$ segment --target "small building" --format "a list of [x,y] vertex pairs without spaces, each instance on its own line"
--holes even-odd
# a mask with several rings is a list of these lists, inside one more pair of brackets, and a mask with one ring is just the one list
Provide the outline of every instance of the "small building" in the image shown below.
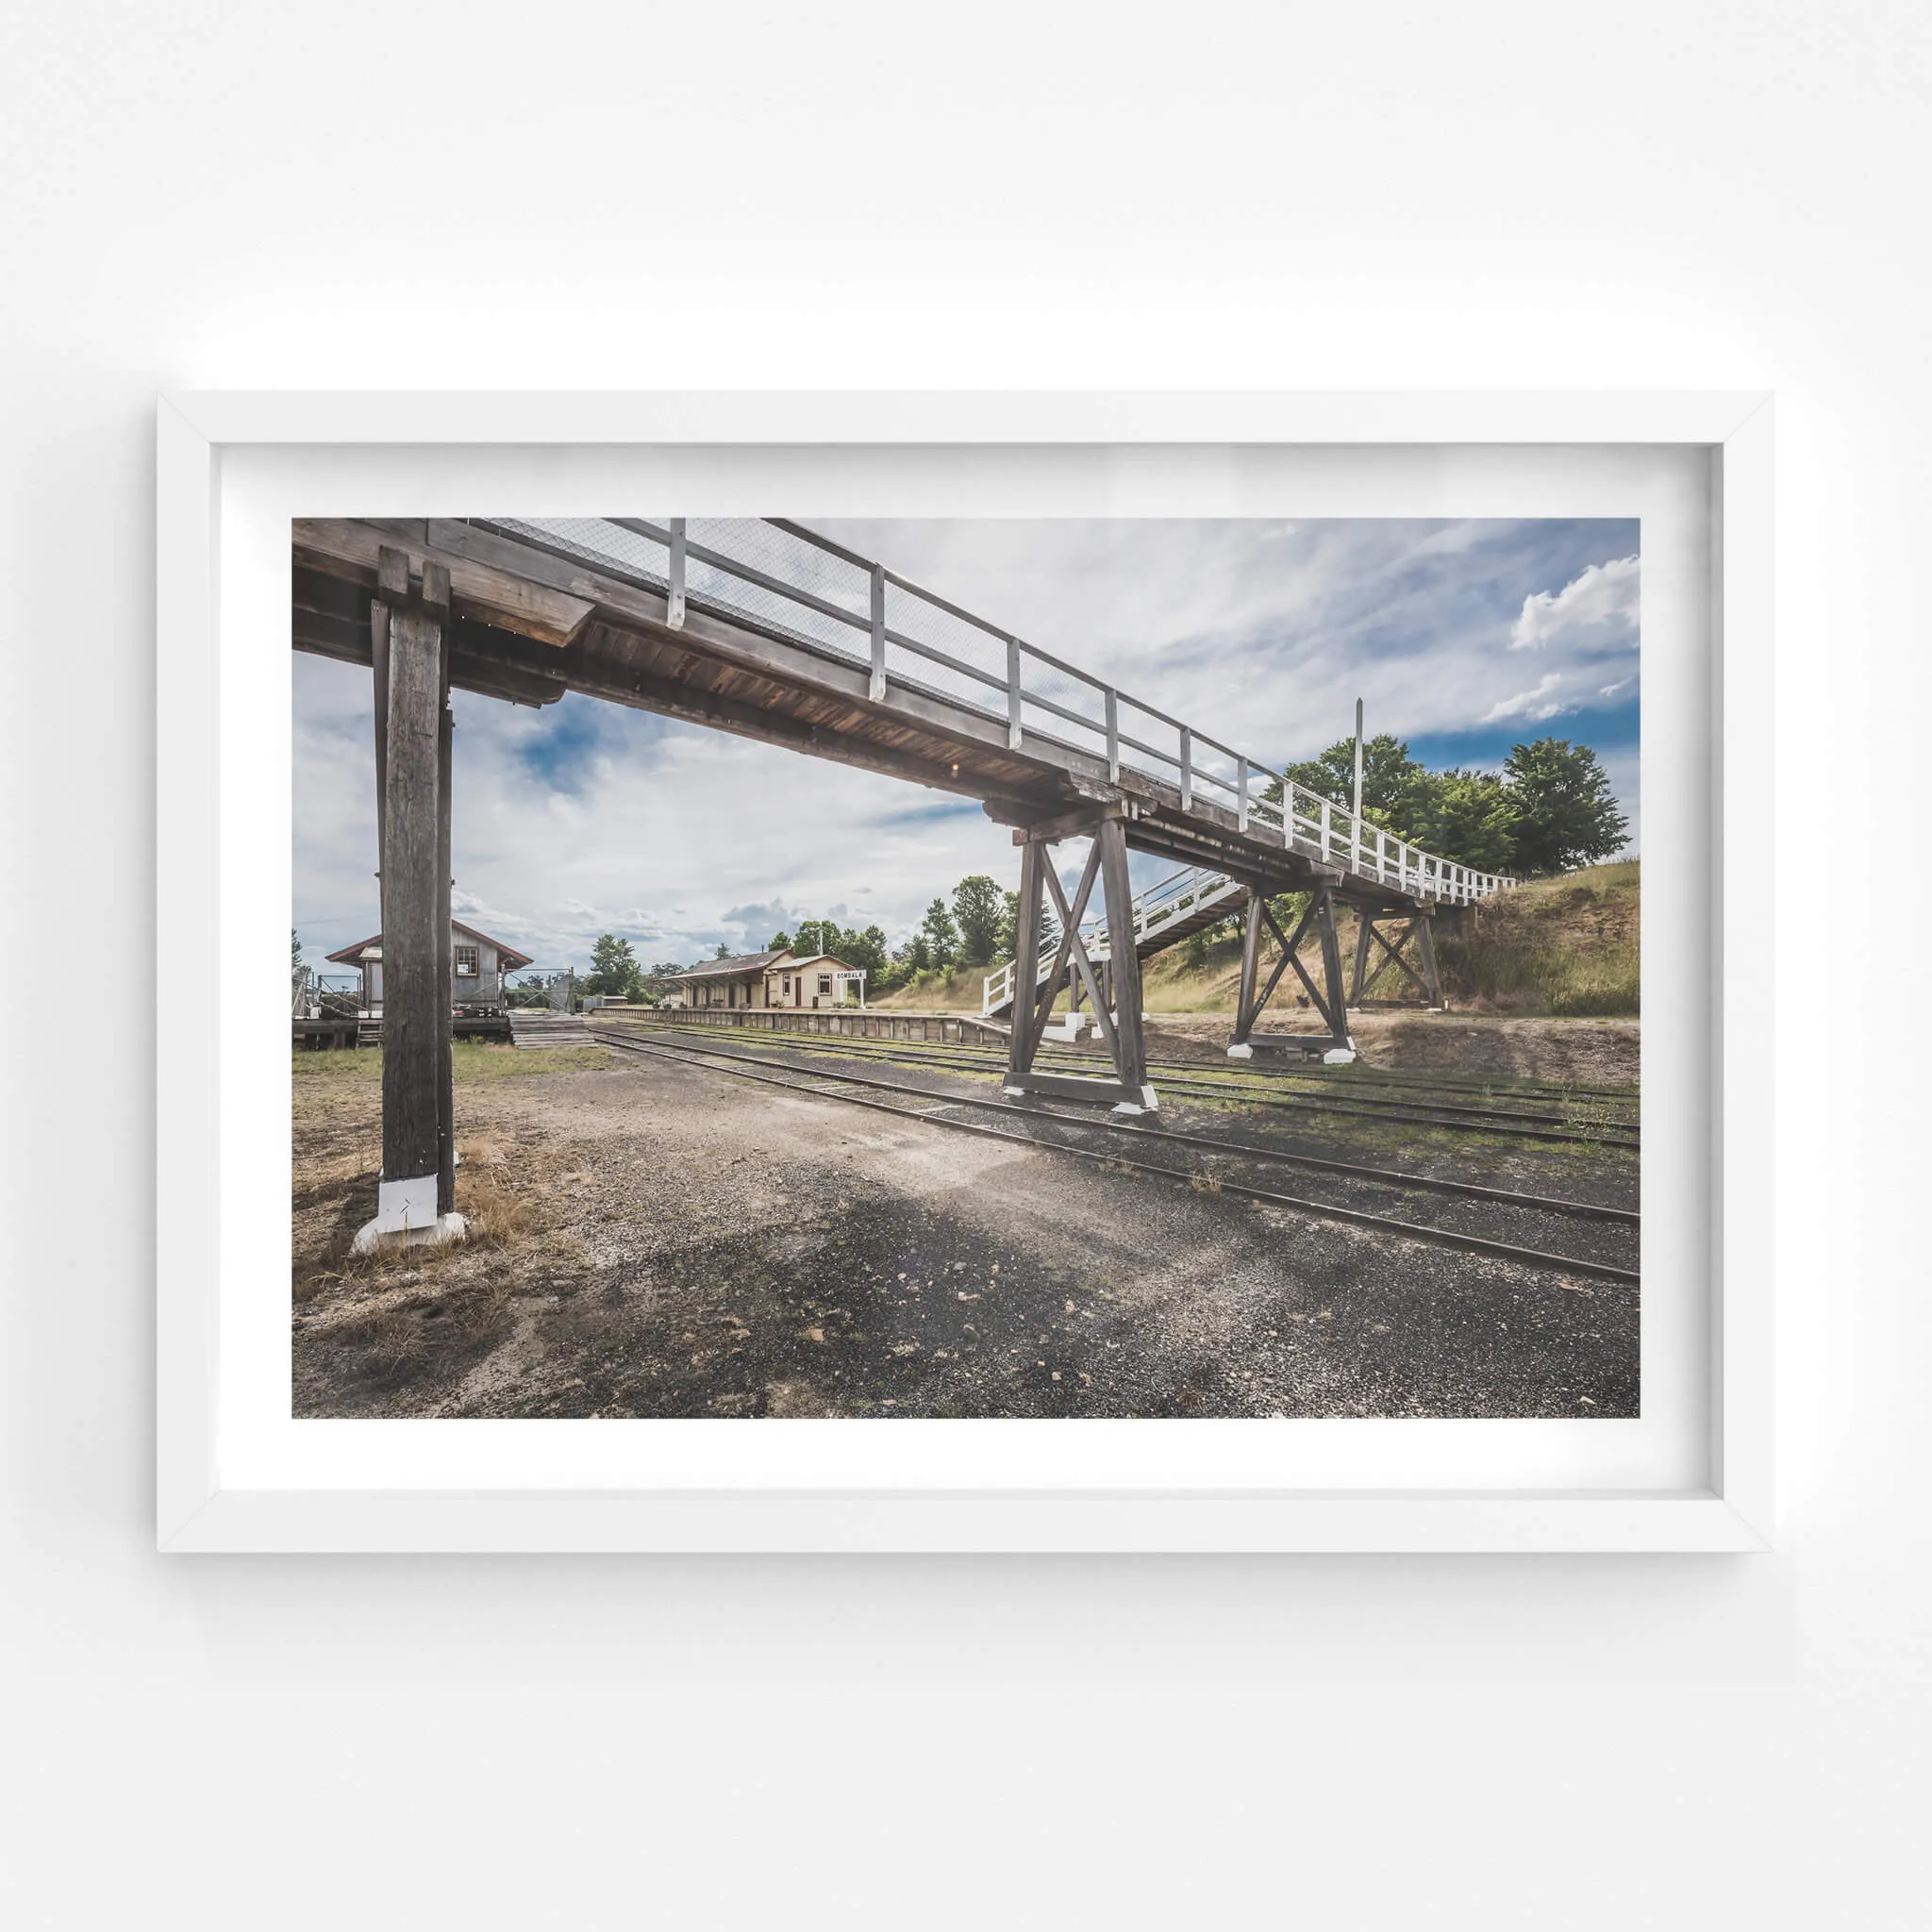
[[863,1008],[865,974],[834,956],[822,954],[800,958],[786,954],[767,974],[769,984],[767,1004],[774,1008],[804,1008],[841,1006],[854,996]]
[[786,949],[706,961],[678,975],[672,1002],[682,1007],[753,1009],[815,1009],[843,1006],[853,995],[863,1005],[865,973],[826,953],[801,958]]
[[[530,966],[533,957],[454,920],[451,925],[451,1008],[460,1015],[494,1013],[504,1010],[504,976]],[[359,1009],[365,1017],[381,1018],[383,998],[381,934],[327,955],[329,961],[357,969],[360,975]]]

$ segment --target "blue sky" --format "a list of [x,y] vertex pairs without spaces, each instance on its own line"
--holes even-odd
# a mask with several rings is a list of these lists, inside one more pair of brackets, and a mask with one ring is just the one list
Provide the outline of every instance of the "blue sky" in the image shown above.
[[[813,521],[827,534],[1272,765],[1310,756],[1351,730],[1355,698],[1365,699],[1368,730],[1394,732],[1425,765],[1497,767],[1515,742],[1552,732],[1597,750],[1635,829],[1639,824],[1639,528],[1633,520]],[[453,848],[458,915],[553,964],[585,964],[598,932],[619,931],[649,960],[707,956],[718,941],[751,950],[805,916],[882,925],[895,940],[918,922],[927,901],[970,871],[1017,882],[1011,840],[971,802],[580,696],[537,711],[458,692]],[[368,672],[299,654],[294,666],[295,921],[309,959],[375,930],[373,758]]]

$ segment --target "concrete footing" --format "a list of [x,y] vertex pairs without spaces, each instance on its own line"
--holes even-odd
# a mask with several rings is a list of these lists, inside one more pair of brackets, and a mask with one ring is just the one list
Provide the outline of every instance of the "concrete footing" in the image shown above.
[[438,1216],[431,1224],[401,1228],[385,1228],[376,1221],[372,1221],[359,1229],[352,1243],[353,1253],[368,1254],[384,1244],[417,1246],[441,1245],[466,1238],[468,1229],[466,1217],[458,1211]]

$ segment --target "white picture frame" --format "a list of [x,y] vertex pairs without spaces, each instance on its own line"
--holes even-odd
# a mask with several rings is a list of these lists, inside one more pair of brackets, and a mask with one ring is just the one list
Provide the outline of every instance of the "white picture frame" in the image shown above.
[[224,738],[220,585],[225,458],[260,448],[556,449],[596,446],[1257,446],[1672,448],[1707,452],[1710,487],[1709,958],[1707,1095],[1709,1141],[1707,1482],[1673,1490],[1169,1487],[727,1488],[254,1487],[225,1479],[221,1432],[223,1198],[224,1060],[163,1011],[158,1022],[158,1543],[164,1552],[369,1551],[1503,1551],[1740,1552],[1770,1548],[1774,1532],[1772,1162],[1772,982],[1765,948],[1745,942],[1762,889],[1745,880],[1746,850],[1724,827],[1769,823],[1772,803],[1773,405],[1765,393],[175,393],[158,409],[157,867],[159,955],[188,958],[221,926]]

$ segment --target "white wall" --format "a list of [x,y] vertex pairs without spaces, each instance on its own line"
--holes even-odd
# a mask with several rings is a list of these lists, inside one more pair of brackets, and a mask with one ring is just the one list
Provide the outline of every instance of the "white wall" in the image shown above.
[[[1781,396],[1780,745],[1790,789],[1765,929],[1790,948],[1780,1046],[1784,1548],[1736,1561],[160,1561],[150,1550],[151,1023],[141,1002],[93,1001],[60,1028],[7,1027],[9,1072],[30,1092],[3,1170],[17,1193],[5,1301],[6,1898],[29,1926],[933,1924],[1910,1926],[1925,1923],[1928,1330],[1923,1191],[1924,750],[1932,359],[1926,349],[1927,10],[1918,4],[1047,7],[267,6],[65,0],[0,16],[4,429],[0,599],[9,645],[8,952],[14,962],[84,959],[106,906],[149,929],[151,393],[160,385],[1773,385]],[[1815,809],[1824,795],[1915,826],[1868,952],[1875,843]]]

